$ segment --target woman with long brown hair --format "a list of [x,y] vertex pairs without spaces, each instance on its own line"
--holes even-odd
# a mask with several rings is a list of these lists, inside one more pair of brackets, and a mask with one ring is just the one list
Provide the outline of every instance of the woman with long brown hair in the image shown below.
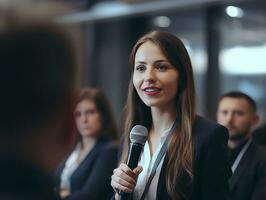
[[[172,199],[183,200],[187,199],[200,200],[225,200],[228,196],[228,182],[231,172],[226,157],[226,147],[228,136],[227,130],[223,127],[213,122],[207,120],[195,114],[195,93],[192,66],[189,56],[182,42],[175,36],[169,33],[160,31],[154,31],[145,35],[138,40],[133,49],[130,57],[131,79],[129,84],[128,97],[125,112],[126,120],[125,118],[124,142],[122,153],[121,164],[113,173],[111,184],[116,192],[116,199],[119,199],[119,192],[130,193],[134,199]],[[138,124],[147,127],[148,131],[148,138],[140,157],[139,166],[132,170],[125,164],[127,160],[129,151],[129,134],[132,127]],[[160,161],[155,160],[166,142],[167,149]],[[154,176],[148,181],[151,172],[156,162],[158,163]]]
[[69,200],[83,200],[91,199],[89,200],[108,199],[113,195],[113,191],[110,185],[110,177],[114,168],[117,166],[117,143],[118,133],[116,123],[111,110],[109,102],[103,92],[95,88],[82,88],[79,93],[74,114],[78,136],[78,141],[74,150],[64,163],[59,168],[57,173],[59,178],[58,188],[58,192],[60,199]]

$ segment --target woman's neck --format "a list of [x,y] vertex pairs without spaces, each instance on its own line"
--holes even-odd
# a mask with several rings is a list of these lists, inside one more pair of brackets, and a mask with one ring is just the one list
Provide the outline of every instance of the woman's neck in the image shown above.
[[96,140],[96,138],[87,136],[83,136],[85,137],[82,137],[82,144],[83,148],[87,148],[94,144]]
[[167,129],[171,129],[170,128],[173,124],[176,118],[176,110],[174,106],[168,106],[167,109],[157,108],[159,107],[153,107],[151,108],[152,120],[152,126],[150,130],[149,129],[148,142],[149,143],[151,158],[154,153],[159,143],[161,138]]
[[176,118],[176,108],[173,106],[169,106],[166,108],[162,109],[157,107],[153,107],[151,108],[152,120],[152,128],[155,134],[163,133],[163,132],[171,127]]

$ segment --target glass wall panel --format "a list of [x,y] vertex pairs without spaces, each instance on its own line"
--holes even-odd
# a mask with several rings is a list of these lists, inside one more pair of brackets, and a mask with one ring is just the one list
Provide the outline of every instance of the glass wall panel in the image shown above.
[[239,90],[244,92],[251,96],[257,102],[259,114],[261,118],[261,123],[266,121],[266,94],[265,90],[266,82],[266,7],[262,4],[249,4],[251,5],[233,6],[229,6],[225,8],[223,17],[221,21],[221,44],[222,48],[220,52],[220,68],[222,85],[221,83],[221,92],[225,92],[233,90]]
[[196,87],[197,97],[197,104],[198,112],[203,115],[205,114],[205,109],[204,105],[205,99],[205,75],[207,68],[207,60],[204,31],[205,26],[204,21],[204,12],[201,10],[192,10],[184,12],[175,12],[175,13],[155,15],[150,18],[150,23],[151,29],[158,29],[167,31],[172,33],[178,36],[184,43],[186,47],[191,58],[193,68]]

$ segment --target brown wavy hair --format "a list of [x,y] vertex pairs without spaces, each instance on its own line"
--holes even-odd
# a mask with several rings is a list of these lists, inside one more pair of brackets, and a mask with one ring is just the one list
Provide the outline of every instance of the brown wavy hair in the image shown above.
[[96,88],[84,88],[79,91],[76,104],[84,100],[89,100],[95,103],[97,109],[100,115],[101,123],[101,130],[99,131],[100,135],[99,136],[107,139],[116,140],[118,139],[118,130],[114,116],[112,111],[111,106],[107,98],[102,91]]
[[191,179],[193,178],[192,161],[193,156],[192,137],[192,125],[195,118],[195,91],[192,67],[188,53],[182,41],[175,36],[169,33],[161,31],[153,31],[146,34],[138,40],[132,50],[129,61],[131,73],[131,77],[128,90],[128,96],[124,112],[125,116],[125,122],[124,133],[125,133],[123,150],[121,160],[121,162],[126,162],[128,156],[129,144],[130,143],[129,136],[130,131],[134,125],[138,124],[143,125],[150,129],[152,125],[151,109],[144,104],[138,95],[136,90],[133,85],[133,76],[135,59],[135,55],[139,47],[146,42],[151,42],[159,47],[162,52],[173,66],[177,69],[180,78],[179,78],[176,101],[176,108],[178,125],[169,143],[167,152],[168,158],[166,177],[166,187],[169,194],[173,199],[179,199],[180,195],[176,190],[176,183],[183,169],[190,175]]

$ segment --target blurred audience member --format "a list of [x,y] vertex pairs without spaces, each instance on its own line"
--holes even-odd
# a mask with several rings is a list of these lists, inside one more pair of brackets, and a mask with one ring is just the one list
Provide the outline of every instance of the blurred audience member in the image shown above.
[[[48,4],[42,5],[22,4],[22,0],[15,5],[10,1],[0,1],[0,53],[1,57],[0,62],[1,71],[0,76],[0,86],[1,90],[0,107],[1,112],[0,119],[0,199],[5,200],[49,200],[56,199],[53,188],[52,175],[59,163],[73,147],[73,134],[74,126],[72,113],[74,108],[74,93],[76,85],[76,71],[74,66],[77,66],[74,44],[67,29],[60,26],[54,22],[48,16],[47,11],[51,9]],[[41,15],[45,13],[45,17]]]
[[85,200],[108,199],[113,195],[113,191],[110,185],[110,178],[114,169],[117,165],[117,143],[114,142],[117,140],[118,134],[117,127],[108,101],[104,94],[98,89],[87,88],[81,90],[79,96],[74,115],[78,132],[80,135],[80,139],[72,153],[60,168],[58,174],[60,174],[59,193],[61,198],[69,200]]
[[266,155],[264,149],[256,145],[251,138],[251,130],[257,125],[259,118],[257,114],[255,101],[247,95],[241,92],[228,92],[221,96],[218,103],[217,117],[217,121],[228,128],[229,132],[229,137],[228,146],[230,151],[229,158],[233,174],[230,180],[231,200],[259,200],[266,199]]
[[266,124],[265,124],[261,126],[256,129],[255,130],[253,133],[253,138],[254,142],[260,145],[265,146],[266,146]]

